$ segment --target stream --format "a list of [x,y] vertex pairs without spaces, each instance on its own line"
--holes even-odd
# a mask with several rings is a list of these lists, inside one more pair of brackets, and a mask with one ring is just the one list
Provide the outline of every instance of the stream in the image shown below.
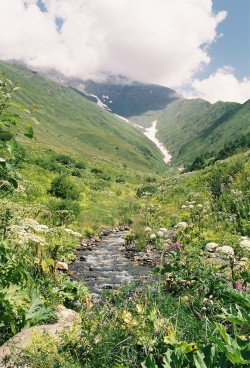
[[88,285],[93,296],[101,294],[103,290],[116,290],[123,284],[135,281],[146,279],[150,269],[150,267],[133,262],[126,254],[124,244],[125,244],[124,235],[127,233],[122,231],[117,233],[112,233],[107,237],[101,239],[93,249],[85,249],[77,251],[77,260],[71,265],[70,270],[74,272],[74,278],[84,282]]

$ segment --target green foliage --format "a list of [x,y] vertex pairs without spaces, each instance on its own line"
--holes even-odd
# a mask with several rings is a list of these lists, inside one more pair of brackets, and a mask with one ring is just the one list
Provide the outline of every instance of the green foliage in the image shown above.
[[76,185],[65,175],[58,175],[58,176],[54,178],[51,184],[51,187],[49,191],[50,194],[56,197],[69,200],[78,200],[80,197],[80,192]]
[[157,191],[157,187],[154,185],[146,185],[141,187],[140,186],[137,190],[136,195],[138,197],[146,196],[150,196],[154,195]]
[[59,199],[51,199],[47,204],[48,208],[52,211],[52,216],[53,224],[57,226],[66,225],[72,223],[79,215],[81,210],[79,202],[71,200],[72,199],[61,199],[57,198]]
[[[1,61],[0,64],[0,70],[4,71],[12,80],[18,80],[21,88],[15,96],[15,104],[26,105],[32,112],[32,124],[28,122],[36,131],[36,140],[39,145],[50,147],[71,157],[78,156],[77,161],[81,161],[83,156],[94,165],[96,165],[96,158],[101,162],[110,162],[111,166],[122,166],[124,163],[128,168],[145,172],[156,173],[158,170],[165,171],[165,166],[161,154],[154,144],[145,137],[142,132],[138,131],[129,124],[122,124],[120,119],[96,106],[81,95],[70,89],[44,78],[37,73],[35,74],[29,69],[21,65],[16,65]],[[22,119],[27,113],[22,110],[20,114]],[[143,154],[150,151],[150,156]],[[119,150],[115,149],[119,146]]]

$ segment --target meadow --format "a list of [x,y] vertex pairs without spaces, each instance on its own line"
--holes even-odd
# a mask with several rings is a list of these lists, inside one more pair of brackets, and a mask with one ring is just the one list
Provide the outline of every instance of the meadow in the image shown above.
[[[35,144],[32,126],[27,123],[22,126],[16,113],[12,111],[5,85],[4,79],[1,83],[1,129],[8,132],[11,124],[20,127],[17,138],[12,136],[1,140],[0,181],[1,212],[0,221],[0,340],[1,344],[23,329],[40,324],[56,322],[56,308],[61,304],[74,309],[74,302],[79,301],[81,320],[72,330],[64,329],[59,342],[46,335],[34,336],[33,342],[25,348],[21,356],[11,357],[19,367],[74,368],[158,368],[181,367],[200,368],[246,367],[250,365],[249,268],[250,236],[250,156],[247,150],[196,172],[162,175],[151,169],[141,171],[124,163],[78,153],[52,147]],[[149,246],[162,251],[161,262],[152,271],[154,277],[148,282],[128,285],[115,292],[107,292],[100,303],[94,304],[86,285],[71,280],[68,275],[57,271],[56,266],[58,260],[69,263],[75,259],[75,250],[81,239],[97,235],[101,228],[128,225],[132,230],[126,235],[126,242],[146,251]],[[14,105],[15,109],[23,109],[22,105]]]

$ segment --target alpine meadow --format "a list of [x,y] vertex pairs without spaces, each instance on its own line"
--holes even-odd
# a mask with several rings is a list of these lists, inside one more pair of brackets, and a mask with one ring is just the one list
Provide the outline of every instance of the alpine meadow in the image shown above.
[[[218,100],[212,103],[200,97],[186,98],[185,94],[152,81],[133,80],[129,72],[122,74],[120,70],[107,74],[105,79],[65,75],[57,68],[31,67],[28,62],[6,57],[0,65],[0,368],[217,368],[250,367],[250,101]],[[55,2],[37,2],[24,5],[38,7],[43,17],[49,16],[49,9]],[[64,23],[57,15],[56,24],[59,35],[70,21],[67,17]],[[61,1],[62,10],[67,8],[66,2]],[[161,39],[151,38],[156,45]],[[121,42],[125,36],[120,32]]]

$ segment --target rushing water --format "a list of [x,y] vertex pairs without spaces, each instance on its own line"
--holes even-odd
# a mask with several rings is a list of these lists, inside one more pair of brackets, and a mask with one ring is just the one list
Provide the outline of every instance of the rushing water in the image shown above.
[[124,245],[124,232],[119,233],[113,233],[109,235],[109,237],[102,239],[92,250],[81,250],[77,252],[78,259],[71,266],[71,271],[75,272],[74,277],[78,280],[83,281],[88,284],[90,289],[93,294],[99,294],[104,290],[110,289],[115,290],[123,284],[127,283],[133,280],[145,279],[149,271],[149,267],[136,264],[129,259],[126,255]]
[[156,125],[157,127],[157,121],[154,121],[151,127],[146,129],[144,133],[160,150],[163,153],[164,157],[164,161],[167,165],[171,160],[171,155],[168,151],[163,145],[156,137],[157,130]]

